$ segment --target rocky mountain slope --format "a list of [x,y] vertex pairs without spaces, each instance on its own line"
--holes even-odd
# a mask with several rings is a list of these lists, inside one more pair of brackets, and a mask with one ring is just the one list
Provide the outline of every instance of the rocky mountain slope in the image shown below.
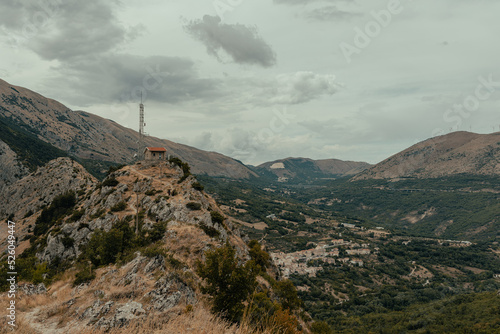
[[[106,331],[135,323],[152,322],[159,326],[185,313],[186,307],[190,310],[206,311],[199,288],[200,279],[194,271],[196,260],[202,260],[206,250],[218,247],[227,242],[235,248],[239,258],[243,261],[248,259],[248,249],[238,230],[228,220],[214,220],[213,215],[220,210],[213,199],[204,193],[194,177],[186,173],[178,162],[167,162],[160,165],[144,162],[122,168],[111,174],[101,183],[87,173],[83,167],[69,158],[59,158],[13,184],[1,194],[0,209],[16,222],[17,252],[21,255],[16,262],[22,280],[56,281],[48,290],[43,286],[21,284],[22,297],[32,301],[23,307],[20,319],[29,333],[47,333],[84,332],[93,328]],[[126,245],[135,234],[139,235],[136,242],[145,243],[141,250],[132,255],[126,252]],[[6,221],[0,223],[0,243],[3,250],[6,245]],[[84,273],[85,280],[73,287],[72,282]],[[96,269],[88,269],[90,263],[99,264]],[[88,257],[90,261],[81,263],[82,258]],[[111,262],[103,262],[110,255]],[[41,295],[34,299],[29,294]]]
[[478,134],[467,132],[456,132],[423,141],[387,159],[354,177],[353,180],[374,179],[392,179],[413,177],[414,178],[434,178],[459,174],[494,175],[500,175],[500,132],[489,134]]
[[321,178],[329,178],[352,175],[356,174],[370,167],[368,163],[362,162],[344,161],[336,159],[315,160],[304,158],[288,158],[262,164],[255,168],[258,173],[282,180],[288,179],[303,180],[307,180]]
[[[132,162],[137,149],[138,133],[131,129],[126,128],[110,120],[82,111],[74,111],[54,100],[42,96],[25,88],[14,86],[0,79],[0,120],[3,126],[14,127],[25,136],[32,136],[61,150],[66,154],[84,160],[102,161],[110,163],[121,164]],[[247,178],[255,174],[238,161],[214,152],[206,152],[192,147],[153,137],[146,137],[145,142],[146,146],[165,147],[169,154],[176,156],[189,163],[194,173],[215,176],[223,176],[237,178]],[[26,174],[12,162],[16,157],[5,146],[10,146],[0,137],[0,152],[6,151],[7,158],[1,154],[2,169],[6,168],[10,170],[7,177],[11,178],[15,175]],[[24,164],[26,159],[16,159]]]

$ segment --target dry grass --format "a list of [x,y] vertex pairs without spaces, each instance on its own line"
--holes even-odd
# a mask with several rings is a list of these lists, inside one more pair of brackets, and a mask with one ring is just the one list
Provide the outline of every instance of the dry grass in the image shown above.
[[[211,314],[205,306],[199,305],[191,312],[184,312],[169,321],[162,320],[162,317],[155,316],[133,322],[126,328],[111,330],[105,333],[114,334],[122,333],[133,334],[158,334],[162,333],[177,334],[280,334],[279,330],[275,330],[257,331],[247,324],[239,325],[231,324]],[[82,334],[101,334],[105,331],[89,328],[77,333]]]

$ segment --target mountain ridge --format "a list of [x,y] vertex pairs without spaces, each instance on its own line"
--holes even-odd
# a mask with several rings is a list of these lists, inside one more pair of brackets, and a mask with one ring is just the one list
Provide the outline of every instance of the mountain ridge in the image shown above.
[[418,143],[386,159],[354,177],[353,181],[359,180],[376,179],[423,178],[434,178],[462,174],[489,175],[500,175],[500,132],[488,134],[479,134],[461,131],[448,134],[428,139]]

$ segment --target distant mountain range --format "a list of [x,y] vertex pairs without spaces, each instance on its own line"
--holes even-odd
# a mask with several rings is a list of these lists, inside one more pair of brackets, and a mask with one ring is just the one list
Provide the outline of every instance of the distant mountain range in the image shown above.
[[433,178],[461,174],[490,175],[500,175],[500,132],[489,134],[479,134],[461,131],[440,136],[423,141],[399,153],[394,155],[359,174],[355,176],[352,180],[373,179],[421,178]]
[[[25,88],[14,86],[0,79],[0,164],[3,172],[0,178],[0,190],[5,186],[23,177],[53,159],[60,157],[71,157],[79,162],[94,175],[98,176],[111,165],[132,163],[137,150],[138,133],[115,122],[83,111],[73,111],[62,104]],[[188,162],[194,174],[237,179],[247,179],[261,176],[275,181],[296,182],[352,176],[354,180],[370,179],[431,178],[459,174],[500,175],[500,133],[485,135],[463,132],[457,132],[433,138],[417,144],[373,166],[364,162],[343,161],[335,159],[315,160],[304,158],[288,158],[265,163],[255,167],[246,165],[236,160],[218,153],[205,151],[167,140],[148,136],[145,140],[145,145],[165,147],[169,153]]]
[[291,180],[302,181],[314,179],[323,179],[350,176],[354,175],[370,167],[370,164],[363,162],[344,161],[335,159],[319,160],[315,160],[304,158],[288,158],[265,163],[258,166],[254,169],[258,174],[278,179],[279,181],[286,182]]

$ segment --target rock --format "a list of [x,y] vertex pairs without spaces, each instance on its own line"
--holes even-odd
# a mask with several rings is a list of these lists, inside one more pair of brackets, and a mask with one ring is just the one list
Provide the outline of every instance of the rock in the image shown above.
[[196,304],[197,300],[195,296],[195,292],[188,286],[174,275],[170,275],[167,277],[163,277],[156,282],[154,290],[146,294],[145,297],[151,297],[151,303],[154,309],[161,312],[168,310],[178,305],[183,301],[187,304]]
[[46,294],[47,290],[44,284],[42,283],[36,285],[29,283],[31,284],[23,284],[19,285],[19,290],[23,292],[24,292],[24,294],[28,296],[35,295]]
[[96,324],[96,327],[101,328],[107,331],[113,328],[120,328],[126,326],[130,321],[134,319],[142,316],[146,314],[146,312],[143,308],[141,303],[135,302],[130,302],[117,309],[116,314],[112,317],[106,318],[102,317]]
[[165,259],[162,255],[158,255],[153,258],[150,261],[145,267],[144,269],[144,273],[149,274],[153,272],[158,269],[165,271],[166,268],[165,263]]

